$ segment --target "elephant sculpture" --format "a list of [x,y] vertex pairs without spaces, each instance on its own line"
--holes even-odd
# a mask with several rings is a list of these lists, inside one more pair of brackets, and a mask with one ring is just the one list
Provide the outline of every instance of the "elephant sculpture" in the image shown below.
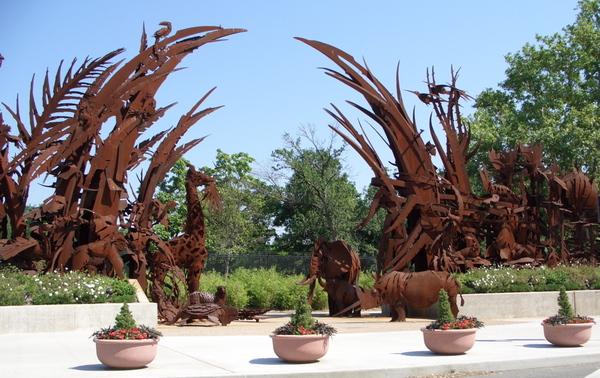
[[317,279],[323,289],[327,292],[328,298],[330,298],[329,307],[330,316],[343,316],[360,317],[360,307],[346,308],[359,300],[356,289],[356,286],[342,279],[329,279],[324,282],[321,278]]
[[409,305],[414,308],[423,309],[431,306],[438,301],[439,290],[443,289],[448,293],[452,314],[456,317],[458,313],[457,296],[461,296],[461,306],[465,304],[460,291],[460,283],[449,273],[429,270],[420,272],[403,272],[393,271],[381,276],[376,277],[376,281],[373,288],[367,291],[355,286],[355,290],[358,300],[354,304],[342,309],[342,311],[348,311],[359,307],[365,309],[376,307],[382,304],[386,304],[390,306],[392,321],[406,321],[406,315],[405,307]]
[[[316,283],[318,278],[328,281],[333,279],[346,282],[353,285],[357,283],[359,273],[361,268],[359,256],[346,242],[339,240],[328,242],[324,238],[320,238],[315,242],[313,251],[311,256],[309,272],[305,278],[298,283],[302,285],[309,284],[308,302],[312,304]],[[329,314],[332,315],[336,313],[335,303],[342,301],[328,294]],[[331,285],[339,286],[339,282]]]

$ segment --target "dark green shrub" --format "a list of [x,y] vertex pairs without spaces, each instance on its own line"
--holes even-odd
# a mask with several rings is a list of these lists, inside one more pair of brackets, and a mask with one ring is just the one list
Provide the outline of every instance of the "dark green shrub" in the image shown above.
[[115,316],[115,329],[128,329],[136,327],[136,323],[130,310],[127,303],[124,303],[121,308],[119,313]]
[[275,293],[272,304],[272,308],[278,310],[287,310],[293,308],[299,298],[307,299],[308,293],[308,287],[296,284],[301,278],[300,274],[294,276],[282,277],[281,283],[282,284]]
[[437,320],[441,323],[448,323],[453,321],[454,317],[451,311],[450,306],[448,295],[445,290],[441,289],[439,292],[438,309],[438,318]]
[[559,310],[558,315],[565,317],[569,319],[573,317],[573,310],[570,303],[564,287],[561,287],[560,290],[559,294],[558,299]]

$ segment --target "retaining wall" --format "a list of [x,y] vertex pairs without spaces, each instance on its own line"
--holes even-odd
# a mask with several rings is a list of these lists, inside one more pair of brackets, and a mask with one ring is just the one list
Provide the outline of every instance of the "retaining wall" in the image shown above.
[[[114,325],[114,320],[122,305],[121,303],[105,303],[101,304],[82,304],[46,305],[0,306],[0,334],[13,333],[44,332],[64,331],[80,329],[99,329]],[[136,286],[138,303],[130,303],[129,307],[137,323],[153,327],[157,326],[157,304],[149,302],[145,295],[135,280],[131,283]]]
[[[551,292],[529,292],[482,294],[463,294],[464,306],[460,307],[460,295],[457,299],[459,306],[459,313],[484,319],[525,318],[547,317],[556,314],[558,310],[557,298],[559,291]],[[600,315],[600,290],[579,290],[567,292],[575,313],[583,315]],[[429,318],[433,319],[437,317],[437,304],[427,309],[408,309],[408,316],[415,317]]]

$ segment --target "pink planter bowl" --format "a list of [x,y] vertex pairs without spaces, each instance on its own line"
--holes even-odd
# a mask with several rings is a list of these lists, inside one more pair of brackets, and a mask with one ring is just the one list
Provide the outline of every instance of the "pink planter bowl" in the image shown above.
[[282,360],[290,362],[309,362],[316,361],[327,353],[329,341],[329,336],[323,335],[271,335],[274,352]]
[[464,353],[473,347],[477,330],[476,328],[464,329],[454,329],[448,330],[430,329],[422,328],[421,331],[423,332],[424,342],[428,349],[434,353],[439,354],[446,354],[451,355]]
[[588,341],[591,336],[593,323],[582,323],[558,325],[554,325],[543,323],[544,335],[547,340],[554,345],[567,347],[580,346]]
[[96,339],[95,337],[94,341],[96,345],[96,351],[98,359],[105,365],[112,368],[125,369],[140,368],[145,366],[152,362],[156,355],[158,340],[154,339],[138,340],[116,340]]

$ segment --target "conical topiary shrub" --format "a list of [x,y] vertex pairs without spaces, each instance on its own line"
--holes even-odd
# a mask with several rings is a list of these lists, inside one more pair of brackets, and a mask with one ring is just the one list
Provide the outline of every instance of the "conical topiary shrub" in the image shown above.
[[124,303],[121,308],[119,314],[115,318],[115,329],[130,329],[136,327],[136,323],[131,312],[127,303]]
[[438,322],[445,323],[449,323],[453,321],[454,317],[451,311],[448,294],[445,290],[441,289],[439,292],[438,307]]

